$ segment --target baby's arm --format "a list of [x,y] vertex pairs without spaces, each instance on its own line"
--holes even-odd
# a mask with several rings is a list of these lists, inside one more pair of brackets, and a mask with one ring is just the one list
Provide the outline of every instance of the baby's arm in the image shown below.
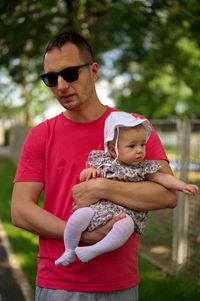
[[158,171],[159,172],[157,172],[153,174],[147,174],[145,175],[146,179],[150,180],[151,181],[156,182],[160,184],[169,189],[171,189],[178,190],[190,195],[195,195],[198,193],[199,189],[197,185],[192,184],[188,184],[180,180],[174,176],[169,174],[162,173]]
[[80,174],[80,182],[88,181],[89,179],[93,178],[93,179],[100,176],[100,171],[94,167],[92,166],[91,165],[90,167],[83,169]]

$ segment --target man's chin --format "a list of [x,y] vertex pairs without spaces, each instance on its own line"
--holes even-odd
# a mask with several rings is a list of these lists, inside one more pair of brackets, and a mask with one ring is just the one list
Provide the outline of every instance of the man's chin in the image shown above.
[[71,111],[78,111],[80,109],[81,105],[81,103],[71,102],[67,103],[61,103],[61,104],[66,110]]

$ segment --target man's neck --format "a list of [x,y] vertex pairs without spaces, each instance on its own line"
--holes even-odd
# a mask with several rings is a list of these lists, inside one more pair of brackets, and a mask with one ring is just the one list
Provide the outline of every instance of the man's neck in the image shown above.
[[67,110],[64,112],[64,116],[69,119],[73,121],[82,123],[87,122],[93,121],[98,119],[99,118],[104,114],[106,110],[106,106],[99,102],[95,106],[91,106],[87,108],[82,109],[82,108],[72,111]]

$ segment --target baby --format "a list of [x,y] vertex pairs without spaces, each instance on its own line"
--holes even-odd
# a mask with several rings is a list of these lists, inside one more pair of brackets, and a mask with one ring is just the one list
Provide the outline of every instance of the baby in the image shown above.
[[[169,189],[173,189],[181,191],[187,194],[194,195],[198,193],[198,186],[191,184],[187,184],[171,175],[160,172],[162,165],[158,162],[154,160],[144,160],[146,143],[151,133],[151,128],[148,121],[124,112],[115,111],[110,114],[105,122],[104,135],[104,143],[105,151],[98,150],[94,150],[89,154],[88,161],[89,167],[83,170],[80,175],[80,181],[87,181],[92,178],[100,177],[122,181],[133,182],[148,180],[156,182]],[[64,236],[65,251],[62,256],[55,261],[55,265],[67,265],[74,261],[76,255],[82,262],[86,262],[101,254],[117,249],[125,243],[134,231],[142,234],[147,216],[148,211],[136,211],[119,205],[108,200],[101,200],[90,206],[77,209],[70,217],[66,225]],[[91,231],[105,224],[115,216],[121,213],[125,213],[125,217],[115,223],[110,231],[102,240],[91,246],[78,246],[82,232],[86,230]]]

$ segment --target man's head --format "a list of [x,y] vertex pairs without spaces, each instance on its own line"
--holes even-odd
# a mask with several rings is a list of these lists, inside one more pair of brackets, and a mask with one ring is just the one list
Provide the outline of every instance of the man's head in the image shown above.
[[51,40],[50,40],[45,49],[44,56],[44,67],[45,73],[41,77],[44,82],[51,90],[61,105],[69,111],[74,112],[80,109],[86,111],[90,107],[97,103],[98,99],[96,93],[95,85],[98,75],[98,67],[97,63],[93,62],[93,56],[91,48],[87,41],[79,34],[71,32],[66,32],[56,36]]
[[82,57],[85,62],[93,62],[94,60],[94,58],[91,46],[89,44],[84,37],[77,33],[73,32],[66,32],[59,34],[54,37],[47,43],[44,53],[43,57],[45,58],[46,53],[50,51],[55,48],[57,48],[59,49],[64,45],[68,43],[72,43],[72,44],[76,45],[79,50]]

